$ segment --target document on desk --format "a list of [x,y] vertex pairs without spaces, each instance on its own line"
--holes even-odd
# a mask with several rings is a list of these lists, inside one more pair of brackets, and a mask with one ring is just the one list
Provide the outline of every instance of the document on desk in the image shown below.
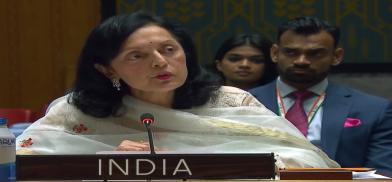
[[313,172],[322,174],[323,173],[330,173],[335,176],[336,175],[341,174],[339,173],[334,174],[330,172],[345,172],[343,171],[351,172],[352,176],[352,179],[392,179],[392,178],[387,177],[379,174],[376,174],[376,170],[373,168],[364,168],[358,167],[360,168],[289,168],[282,171],[280,172],[292,172],[290,173],[296,172],[306,174],[306,172],[310,173]]
[[392,179],[392,178],[387,177],[382,175],[376,174],[376,170],[372,170],[370,171],[363,171],[359,172],[353,171],[353,179]]

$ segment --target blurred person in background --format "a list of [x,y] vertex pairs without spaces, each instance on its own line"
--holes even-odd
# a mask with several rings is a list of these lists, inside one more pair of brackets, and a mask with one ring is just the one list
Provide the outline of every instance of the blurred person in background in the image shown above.
[[218,75],[219,75],[223,85],[231,86],[247,90],[268,83],[277,78],[277,72],[274,64],[271,60],[269,52],[273,42],[259,34],[238,34],[229,38],[223,42],[216,53],[214,60],[215,60],[212,70]]

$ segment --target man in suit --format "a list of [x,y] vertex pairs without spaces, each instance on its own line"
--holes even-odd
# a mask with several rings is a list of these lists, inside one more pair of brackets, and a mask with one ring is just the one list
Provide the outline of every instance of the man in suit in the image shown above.
[[330,68],[341,63],[343,56],[343,49],[338,47],[339,37],[339,29],[325,21],[312,17],[299,17],[282,24],[278,30],[277,42],[271,49],[271,58],[277,65],[279,76],[277,80],[269,84],[250,90],[252,94],[268,108],[279,115],[284,116],[290,121],[313,143],[325,151],[329,157],[335,160],[343,167],[356,167],[360,166],[374,168],[381,174],[392,176],[392,103],[386,99],[366,94],[356,90],[338,85],[330,82],[327,77]]

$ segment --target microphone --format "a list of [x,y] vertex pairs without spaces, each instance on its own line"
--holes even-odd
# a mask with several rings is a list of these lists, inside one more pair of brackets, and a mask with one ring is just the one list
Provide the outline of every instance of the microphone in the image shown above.
[[152,132],[151,131],[150,126],[154,121],[154,116],[152,114],[148,113],[144,113],[140,116],[140,120],[143,125],[144,125],[147,130],[149,141],[150,148],[151,154],[155,154],[155,152],[154,148]]

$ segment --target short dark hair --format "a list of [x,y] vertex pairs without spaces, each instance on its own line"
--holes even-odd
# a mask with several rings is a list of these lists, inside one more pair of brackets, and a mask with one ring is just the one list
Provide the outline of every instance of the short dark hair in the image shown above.
[[282,24],[278,27],[277,41],[279,44],[281,36],[284,32],[285,32],[289,30],[293,31],[297,34],[308,36],[309,35],[318,33],[322,31],[326,31],[328,33],[333,37],[334,41],[334,46],[337,47],[339,43],[340,36],[340,32],[339,27],[335,26],[332,26],[328,21],[322,20],[316,17],[301,16],[303,17],[298,17],[290,20]]
[[259,34],[245,33],[242,34],[234,35],[225,40],[220,46],[217,51],[214,58],[214,63],[211,68],[213,72],[217,73],[221,78],[224,82],[224,75],[216,69],[216,65],[215,60],[222,61],[226,53],[232,49],[241,46],[248,45],[255,48],[260,50],[263,54],[265,59],[265,70],[258,85],[263,85],[275,79],[278,74],[274,64],[271,59],[270,54],[270,49],[273,43],[269,39]]
[[210,99],[214,91],[218,89],[220,85],[214,78],[204,72],[198,63],[195,48],[191,37],[183,27],[175,23],[170,22],[160,17],[152,15],[146,12],[139,11],[134,13],[115,16],[108,19],[98,26],[90,33],[82,51],[79,60],[74,87],[68,101],[73,104],[84,113],[90,115],[97,117],[101,117],[116,116],[122,104],[122,99],[124,95],[131,94],[126,87],[126,83],[120,80],[122,86],[119,92],[112,86],[112,82],[94,67],[95,64],[100,64],[104,66],[109,66],[111,62],[117,55],[126,39],[134,32],[138,29],[148,25],[154,24],[163,28],[170,32],[180,44],[184,50],[186,58],[186,64],[188,71],[188,75],[184,84],[175,90],[173,109],[183,109],[204,104]]

